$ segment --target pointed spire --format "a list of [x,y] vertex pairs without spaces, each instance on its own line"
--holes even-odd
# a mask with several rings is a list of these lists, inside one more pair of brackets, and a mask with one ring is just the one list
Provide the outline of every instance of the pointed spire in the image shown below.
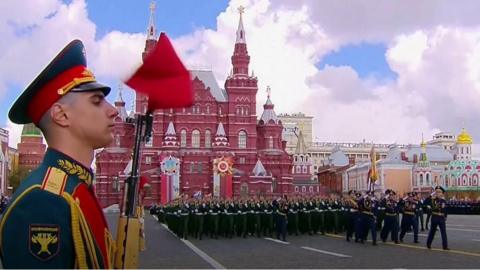
[[267,100],[263,107],[264,107],[264,110],[260,119],[264,124],[268,124],[271,120],[272,121],[276,124],[279,124],[279,120],[274,110],[274,105],[271,100],[270,98],[271,90],[270,86],[267,86]]
[[167,129],[166,135],[176,135],[175,129],[172,121],[170,121]]
[[135,101],[132,101],[131,110],[128,115],[128,117],[133,118],[134,118],[135,114]]
[[125,108],[125,102],[124,102],[122,93],[123,87],[122,83],[120,82],[118,85],[118,94],[117,99],[114,103],[114,105],[116,108],[119,114],[119,117],[123,120],[121,121],[126,121],[126,119],[128,116],[127,112]]
[[428,167],[428,160],[426,150],[426,142],[425,144],[423,133],[422,133],[421,150],[420,158],[419,163],[419,165],[424,167]]
[[[265,104],[266,105],[271,105],[273,106],[273,104],[270,98],[271,93],[271,89],[270,86],[267,86],[267,91],[266,89],[267,95],[267,100]],[[273,109],[273,107],[271,108]]]
[[217,132],[216,131],[216,136],[226,136],[223,125],[224,124],[220,122],[218,125]]
[[246,43],[245,36],[245,30],[243,27],[243,22],[242,15],[245,11],[245,9],[243,6],[239,6],[238,8],[238,12],[240,15],[240,20],[238,21],[237,36],[237,41],[236,39],[235,43]]
[[252,171],[252,174],[255,176],[266,176],[267,174],[267,172],[260,159],[258,157],[258,159],[255,166]]
[[124,102],[123,97],[123,92],[122,94],[123,88],[123,84],[120,82],[118,86],[118,94],[117,101],[122,102]]
[[165,134],[164,141],[162,142],[163,146],[174,147],[178,147],[179,145],[178,141],[177,140],[177,136],[175,130],[174,125],[172,121],[170,121],[168,126],[167,131]]
[[233,67],[233,77],[235,78],[239,77],[243,78],[247,78],[249,74],[248,70],[250,58],[248,54],[246,41],[245,36],[245,32],[243,24],[243,14],[245,9],[242,6],[238,8],[240,15],[238,28],[236,32],[236,40],[233,54],[231,58],[232,63]]
[[152,0],[149,7],[150,11],[150,14],[149,25],[147,29],[147,40],[157,40],[156,36],[155,17],[155,11],[156,5],[155,1]]
[[220,122],[218,125],[218,126],[216,134],[213,145],[215,147],[225,147],[229,146],[229,144],[224,128],[222,123]]

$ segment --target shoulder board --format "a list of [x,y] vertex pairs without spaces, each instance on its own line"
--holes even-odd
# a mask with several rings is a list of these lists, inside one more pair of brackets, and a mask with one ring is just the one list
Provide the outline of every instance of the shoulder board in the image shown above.
[[67,178],[67,174],[63,171],[57,168],[53,167],[48,167],[47,171],[42,182],[41,189],[51,192],[58,195],[62,195],[64,191],[66,183]]

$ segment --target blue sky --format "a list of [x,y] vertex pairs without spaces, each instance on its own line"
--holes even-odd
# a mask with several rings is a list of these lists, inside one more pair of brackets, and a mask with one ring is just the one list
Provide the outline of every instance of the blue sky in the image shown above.
[[[191,32],[198,28],[205,28],[216,29],[216,19],[219,13],[225,10],[228,4],[227,0],[182,0],[180,1],[156,0],[156,22],[158,31],[167,31],[170,36],[174,38]],[[97,38],[113,30],[118,30],[124,32],[141,32],[145,31],[148,23],[148,15],[150,0],[98,0],[94,1],[87,1],[87,7],[90,19],[97,25]]]
[[342,47],[339,51],[328,54],[317,64],[317,67],[323,68],[327,65],[334,66],[350,66],[357,71],[360,78],[366,78],[371,77],[382,80],[389,79],[396,79],[396,75],[389,67],[385,59],[386,47],[384,44],[378,43],[374,44],[370,43],[364,43],[357,45],[349,45]]

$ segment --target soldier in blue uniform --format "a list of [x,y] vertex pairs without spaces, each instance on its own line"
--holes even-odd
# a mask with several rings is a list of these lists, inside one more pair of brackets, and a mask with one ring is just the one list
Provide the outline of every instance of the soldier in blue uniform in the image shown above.
[[404,237],[408,230],[412,228],[413,229],[414,239],[414,243],[419,243],[418,238],[418,224],[417,219],[415,213],[417,207],[417,203],[414,198],[414,193],[409,191],[408,196],[408,197],[404,199],[403,212],[402,220],[401,223],[400,242],[403,242]]
[[0,255],[4,268],[112,268],[114,244],[101,208],[95,196],[92,185],[93,175],[90,166],[94,157],[94,150],[111,144],[114,119],[118,114],[117,110],[105,100],[105,96],[110,92],[110,88],[97,82],[92,72],[87,69],[84,47],[81,41],[75,39],[65,47],[26,89],[13,105],[8,116],[14,123],[21,124],[33,123],[41,129],[49,147],[42,162],[21,184],[16,191],[0,223]]
[[363,243],[367,238],[369,230],[371,231],[372,237],[372,244],[377,246],[376,239],[376,218],[373,212],[376,206],[376,202],[375,200],[373,191],[369,191],[359,205],[361,212],[361,218],[363,227],[360,241]]
[[395,243],[399,244],[398,237],[398,231],[399,227],[398,220],[398,203],[395,197],[396,193],[392,190],[388,189],[385,192],[386,195],[380,204],[385,208],[385,216],[384,223],[383,227],[381,231],[381,239],[385,243],[389,233],[391,233],[392,238]]
[[434,237],[438,226],[440,229],[442,240],[442,246],[444,250],[449,250],[448,246],[446,230],[446,222],[447,214],[445,210],[446,206],[446,202],[444,196],[445,189],[438,185],[435,189],[435,194],[431,201],[432,218],[431,223],[429,234],[427,240],[427,247],[430,249]]

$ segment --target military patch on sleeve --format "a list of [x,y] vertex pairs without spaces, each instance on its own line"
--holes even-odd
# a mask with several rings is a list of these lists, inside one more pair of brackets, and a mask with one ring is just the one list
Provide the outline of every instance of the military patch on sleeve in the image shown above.
[[31,224],[29,227],[29,250],[32,255],[38,259],[42,261],[46,261],[54,257],[59,253],[60,249],[60,226],[56,225],[40,224]]

